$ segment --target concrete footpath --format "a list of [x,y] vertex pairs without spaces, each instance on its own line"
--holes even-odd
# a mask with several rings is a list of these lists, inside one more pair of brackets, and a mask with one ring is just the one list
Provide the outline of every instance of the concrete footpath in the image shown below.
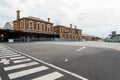
[[[76,46],[83,46],[92,47],[105,48],[114,48],[115,49],[120,48],[120,43],[106,42],[92,41],[76,42],[72,41],[74,42],[45,42],[48,44],[52,44],[63,45]],[[38,43],[39,43],[39,42],[38,41]]]

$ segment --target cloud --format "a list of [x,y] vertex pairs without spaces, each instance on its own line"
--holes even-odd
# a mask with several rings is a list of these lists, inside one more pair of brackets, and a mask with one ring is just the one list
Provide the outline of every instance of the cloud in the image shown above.
[[[119,12],[120,6],[120,1],[118,0],[16,0],[12,1],[8,0],[1,0],[0,5],[0,27],[3,27],[5,23],[6,22],[15,20],[16,16],[16,10],[18,10],[18,8],[21,12],[21,17],[28,16],[33,16],[41,18],[47,20],[48,17],[50,17],[52,22],[56,24],[60,24],[68,26],[72,23],[73,25],[77,25],[77,27],[83,30],[83,32],[89,33],[90,34],[94,34],[101,37],[105,35],[105,36],[109,34],[111,31],[112,30],[118,30],[116,31],[120,32],[120,17],[120,10]],[[112,25],[117,25],[117,27],[115,26]]]

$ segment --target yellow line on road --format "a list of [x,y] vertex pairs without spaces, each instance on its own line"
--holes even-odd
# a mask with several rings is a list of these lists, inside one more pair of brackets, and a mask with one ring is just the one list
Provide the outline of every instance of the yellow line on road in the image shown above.
[[120,51],[120,46],[119,48],[116,48],[114,49]]

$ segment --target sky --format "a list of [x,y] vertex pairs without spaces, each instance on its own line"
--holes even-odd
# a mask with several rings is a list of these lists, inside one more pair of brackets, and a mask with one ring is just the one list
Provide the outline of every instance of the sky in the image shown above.
[[0,27],[2,27],[4,26],[6,22],[11,22],[15,20],[16,18],[16,11],[19,10],[21,11],[21,17],[33,16],[47,21],[47,18],[51,18],[51,22],[55,24],[53,25],[58,25],[70,26],[70,24],[76,25],[78,29],[82,29],[83,33],[85,33],[89,34],[103,38],[107,37],[111,32],[112,31],[117,31],[117,33],[120,33],[120,1],[118,0],[1,0],[0,3]]

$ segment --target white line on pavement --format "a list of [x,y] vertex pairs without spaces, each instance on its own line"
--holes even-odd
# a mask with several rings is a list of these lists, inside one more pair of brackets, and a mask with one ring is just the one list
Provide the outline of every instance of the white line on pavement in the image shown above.
[[4,70],[7,71],[16,69],[26,67],[36,65],[40,63],[34,62],[28,62],[30,63],[21,64],[12,66],[6,67],[4,67]]
[[12,57],[21,56],[20,53],[19,55],[15,55],[5,56],[0,57],[1,58],[7,58]]
[[27,58],[25,56],[21,56],[21,57],[9,58],[12,60],[20,59]]
[[45,66],[42,66],[38,67],[26,70],[22,71],[9,74],[8,75],[10,79],[13,79],[24,76],[38,72],[43,71],[49,69],[49,68]]
[[12,55],[16,55],[18,53],[7,54],[9,53],[5,54],[0,54],[0,56],[5,56]]
[[1,76],[0,75],[0,80],[2,80]]
[[5,59],[1,59],[0,63],[3,63],[5,65],[10,64],[10,60]]
[[33,80],[55,80],[64,76],[64,75],[61,74],[57,72],[54,72],[43,76],[32,79]]
[[1,50],[2,53],[0,53],[1,54],[5,54],[14,53],[13,51],[5,50]]
[[24,59],[20,60],[12,61],[15,63],[19,63],[24,62],[31,61],[31,59]]
[[31,58],[42,63],[52,67],[59,70],[64,72],[75,77],[79,79],[85,80],[89,80],[88,79],[81,76],[77,74],[64,69],[56,66],[52,64],[46,62],[33,57],[22,52],[16,50],[5,45],[6,47],[12,50],[13,50],[18,53],[22,54]]
[[78,52],[86,48],[87,47],[82,47],[82,48],[75,50]]

